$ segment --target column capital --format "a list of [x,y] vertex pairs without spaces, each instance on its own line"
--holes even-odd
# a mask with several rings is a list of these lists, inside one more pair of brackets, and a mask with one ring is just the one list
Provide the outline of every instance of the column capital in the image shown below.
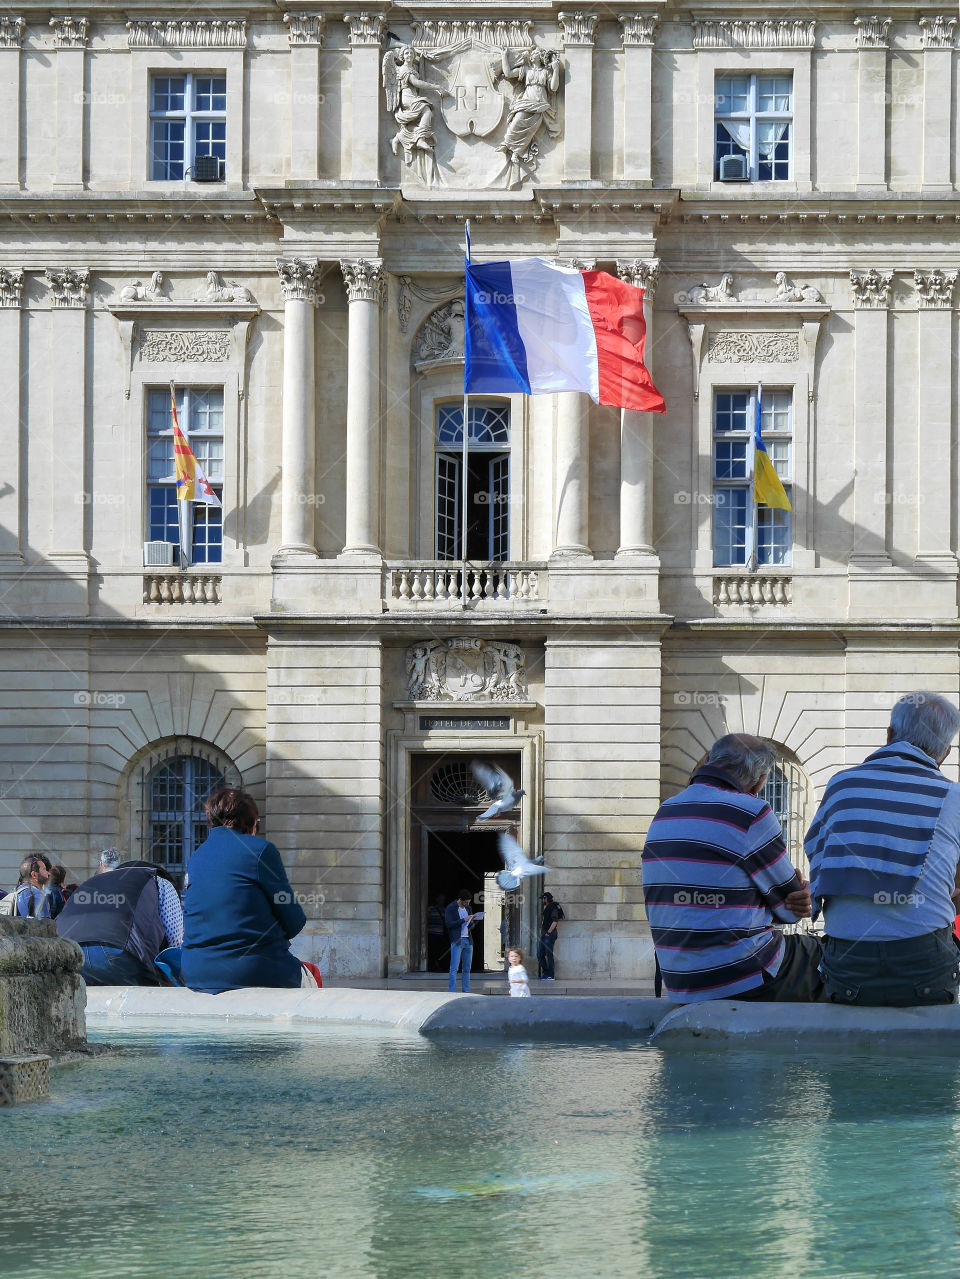
[[298,258],[287,260],[279,258],[275,260],[285,301],[299,300],[314,303],[317,299],[316,290],[322,274],[322,269],[318,259],[308,261]]
[[887,49],[889,45],[889,29],[891,25],[890,17],[882,18],[874,15],[867,17],[854,17],[854,24],[856,28],[858,49]]
[[288,27],[289,46],[311,46],[322,47],[323,43],[326,17],[322,12],[306,13],[283,13],[283,21]]
[[560,259],[560,264],[574,270],[585,271],[592,271],[596,269],[596,258],[569,257]]
[[892,271],[880,271],[875,268],[871,268],[862,274],[851,269],[849,275],[854,305],[854,309],[886,309],[889,305],[893,275]]
[[958,24],[957,18],[947,18],[941,14],[933,17],[920,17],[919,24],[921,31],[922,45],[924,49],[950,49],[954,48],[955,29]]
[[659,15],[637,12],[632,13],[622,13],[617,16],[622,28],[622,42],[624,47],[652,46],[654,42],[654,35],[659,22]]
[[640,259],[626,260],[617,260],[616,264],[618,277],[626,283],[638,288],[642,288],[650,302],[654,299],[660,277],[661,265],[660,258],[645,260]]
[[369,301],[381,305],[384,296],[385,276],[381,259],[368,260],[362,257],[353,261],[341,260],[340,265],[343,275],[349,303],[360,301]]
[[953,292],[960,272],[954,270],[945,272],[937,268],[927,274],[917,270],[913,272],[918,301],[918,310],[950,310],[953,302]]
[[362,12],[355,14],[344,14],[344,22],[348,25],[349,41],[352,46],[370,46],[379,47],[382,41],[386,26],[386,16],[382,13],[370,13]]
[[19,308],[21,305],[23,278],[24,273],[22,269],[0,268],[0,308]]
[[68,16],[57,16],[50,19],[49,24],[53,31],[56,49],[86,49],[90,24],[87,18],[75,18]]
[[0,48],[21,48],[26,24],[22,17],[0,17]]
[[44,273],[44,277],[52,292],[53,304],[55,308],[82,309],[87,306],[90,274],[88,269],[75,270],[70,268],[56,269],[47,268]]
[[577,11],[570,13],[560,11],[557,16],[561,31],[561,36],[564,47],[575,46],[594,46],[596,27],[598,19],[596,15]]

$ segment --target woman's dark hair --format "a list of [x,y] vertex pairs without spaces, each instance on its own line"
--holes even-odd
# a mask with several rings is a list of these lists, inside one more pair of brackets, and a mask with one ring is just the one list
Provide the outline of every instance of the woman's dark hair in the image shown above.
[[52,881],[62,888],[66,880],[67,872],[66,867],[61,864],[55,864],[50,871],[50,876]]
[[238,788],[224,787],[213,792],[204,803],[204,810],[211,828],[222,826],[231,828],[245,834],[251,833],[258,819],[258,807],[250,794]]

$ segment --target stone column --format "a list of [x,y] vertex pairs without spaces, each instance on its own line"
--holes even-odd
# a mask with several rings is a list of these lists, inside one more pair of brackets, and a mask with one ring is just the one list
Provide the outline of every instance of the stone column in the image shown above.
[[84,123],[85,113],[84,72],[89,22],[87,18],[53,17],[50,22],[57,51],[56,72],[56,156],[54,184],[58,186],[82,186],[84,179]]
[[20,539],[21,473],[20,421],[22,371],[21,366],[21,306],[23,271],[0,268],[0,383],[4,388],[0,403],[0,541],[0,569],[22,564],[22,551]]
[[21,50],[25,21],[19,17],[0,17],[0,120],[4,121],[0,132],[0,186],[19,186],[20,142]]
[[924,187],[934,186],[951,188],[951,122],[954,118],[952,69],[954,37],[957,18],[936,17],[920,17],[923,51],[923,146],[922,183]]
[[579,392],[557,393],[557,420],[555,454],[556,524],[554,557],[589,556],[589,418],[590,400],[586,394]]
[[888,567],[891,562],[887,549],[887,406],[888,314],[892,274],[872,268],[865,273],[849,272],[855,312],[854,387],[854,529],[850,565],[870,569]]
[[315,534],[316,486],[315,446],[316,420],[315,395],[315,298],[319,264],[295,258],[289,261],[277,259],[276,264],[284,294],[284,314],[281,471],[282,482],[281,545],[277,554],[284,557],[299,556],[317,558]]
[[886,186],[886,140],[887,120],[886,97],[886,72],[889,29],[891,18],[855,17],[858,46],[858,131],[857,186]]
[[577,11],[573,13],[559,12],[558,17],[563,42],[565,63],[564,132],[564,179],[568,181],[585,181],[591,178],[592,154],[592,107],[593,51],[597,16]]
[[342,556],[380,556],[378,541],[380,423],[380,313],[384,291],[384,274],[381,260],[340,261],[349,305],[346,465],[346,538]]
[[619,15],[624,52],[623,73],[623,179],[629,181],[648,182],[652,180],[652,53],[655,29],[659,21],[658,15],[635,13]]
[[377,183],[379,174],[379,137],[381,104],[380,85],[380,48],[386,25],[385,15],[378,13],[361,13],[344,17],[348,26],[351,52],[350,92],[351,96],[350,115],[352,126],[352,152],[345,165],[345,175],[354,181]]
[[319,176],[319,137],[320,121],[319,54],[323,44],[325,20],[323,13],[298,13],[283,14],[283,21],[287,24],[290,49],[291,132],[291,179],[316,180]]
[[[630,410],[621,410],[620,536],[620,543],[616,559],[655,555],[653,540],[653,415]],[[653,304],[660,273],[659,259],[617,262],[618,276],[627,283],[644,289],[645,363],[651,369],[650,355],[653,347]]]
[[956,557],[951,548],[951,468],[945,463],[951,452],[951,427],[953,404],[952,367],[953,294],[958,277],[958,270],[944,271],[937,269],[929,273],[914,272],[919,307],[917,361],[919,372],[918,403],[920,407],[918,450],[918,559],[934,562],[943,569],[956,569]]
[[85,571],[88,563],[85,547],[85,513],[87,506],[84,490],[86,472],[86,321],[90,271],[62,268],[46,270],[45,277],[52,296],[51,333],[51,368],[57,371],[49,389],[52,400],[51,423],[55,424],[51,439],[51,489],[49,558],[77,571]]

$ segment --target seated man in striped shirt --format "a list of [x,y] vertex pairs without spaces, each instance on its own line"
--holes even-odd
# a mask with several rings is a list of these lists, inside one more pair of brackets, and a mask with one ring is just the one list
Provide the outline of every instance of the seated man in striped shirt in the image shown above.
[[954,1003],[960,984],[960,954],[952,936],[960,852],[960,788],[939,770],[960,730],[960,710],[938,694],[919,692],[902,697],[893,708],[886,744],[856,766],[833,776],[805,840],[814,899],[823,904],[827,935],[822,958],[827,998],[836,1003],[893,1006]]
[[645,904],[666,993],[673,1001],[685,1003],[723,998],[787,1001],[814,1001],[822,998],[819,939],[810,934],[784,935],[772,926],[775,919],[788,924],[811,914],[809,887],[788,858],[778,820],[766,802],[758,797],[776,758],[764,740],[741,733],[719,738],[686,789],[661,805],[650,827],[642,857]]

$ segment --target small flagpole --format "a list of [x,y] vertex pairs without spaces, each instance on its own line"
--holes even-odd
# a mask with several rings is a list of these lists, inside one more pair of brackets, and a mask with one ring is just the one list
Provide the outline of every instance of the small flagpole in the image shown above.
[[[468,490],[468,469],[469,397],[467,390],[467,369],[465,352],[462,436],[462,459],[461,463],[462,475],[461,552],[462,567],[461,602],[463,608],[467,608],[468,596],[467,573]],[[468,267],[471,260],[470,223],[468,218],[465,223],[465,260]],[[468,299],[470,284],[465,272],[465,330],[469,323],[469,306]]]
[[754,515],[752,523],[752,541],[749,571],[754,574],[757,570],[757,547],[759,519],[756,497],[757,449],[756,440],[761,431],[762,387],[762,382],[758,382],[754,419],[754,435],[753,439],[754,449],[753,488],[752,503],[754,510]]

